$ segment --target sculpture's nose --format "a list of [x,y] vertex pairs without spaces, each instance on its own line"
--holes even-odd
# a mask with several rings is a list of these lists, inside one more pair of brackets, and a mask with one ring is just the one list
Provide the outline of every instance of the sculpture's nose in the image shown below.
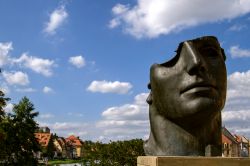
[[206,70],[206,65],[202,56],[192,43],[186,42],[184,42],[183,47],[185,47],[184,57],[186,65],[187,72],[191,75],[197,74],[201,72],[205,72]]

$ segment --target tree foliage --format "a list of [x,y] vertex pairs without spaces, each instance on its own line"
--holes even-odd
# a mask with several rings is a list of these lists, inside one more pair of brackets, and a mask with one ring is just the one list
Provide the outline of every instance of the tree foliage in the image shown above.
[[0,152],[0,161],[3,161],[11,165],[16,165],[14,164],[23,165],[36,165],[37,162],[34,156],[33,152],[37,152],[40,148],[40,147],[35,137],[34,133],[38,126],[34,119],[38,114],[38,112],[34,112],[34,107],[27,97],[23,97],[18,104],[14,105],[12,112],[4,116],[1,123],[0,127],[2,130],[4,135],[1,140],[0,147],[1,151]]
[[90,141],[85,141],[84,143],[83,156],[84,154],[85,163],[89,163],[91,165],[102,165],[107,166],[111,165],[120,166],[132,166],[136,165],[136,160],[138,156],[142,156],[146,154],[144,154],[143,145],[143,140],[139,139],[132,139],[134,140],[125,141],[121,141],[111,142],[107,144],[105,144],[98,142],[95,143]]
[[48,157],[48,159],[52,159],[54,158],[56,149],[53,142],[56,136],[56,135],[51,134],[50,141],[49,139],[48,146],[44,147],[42,147],[42,151],[43,157]]
[[4,109],[2,109],[6,106],[7,102],[8,101],[11,99],[7,98],[6,98],[4,93],[0,90],[0,123],[3,118],[4,118],[5,114]]
[[2,158],[5,158],[5,141],[7,137],[7,134],[4,129],[4,125],[6,129],[7,128],[9,127],[7,126],[6,125],[6,122],[9,120],[5,118],[6,115],[4,111],[4,107],[7,105],[7,101],[10,100],[4,96],[6,95],[0,90],[0,150],[1,148],[0,155],[0,161],[4,159]]

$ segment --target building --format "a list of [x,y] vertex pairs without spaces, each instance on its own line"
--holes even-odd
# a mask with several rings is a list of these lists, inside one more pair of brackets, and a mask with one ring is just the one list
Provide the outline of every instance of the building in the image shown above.
[[240,153],[239,157],[249,157],[249,141],[246,137],[238,135],[234,134],[236,135],[234,135],[236,139],[239,144],[239,149],[240,151],[239,155]]
[[222,127],[222,156],[225,157],[238,157],[239,155],[239,144],[234,136],[224,127]]
[[38,132],[43,133],[50,133],[50,129],[46,126],[44,127],[39,127]]
[[[41,146],[42,148],[46,148],[48,146],[49,142],[52,137],[51,133],[42,133],[38,132],[40,133],[35,133],[35,136],[38,142]],[[40,151],[41,152],[37,152],[35,155],[36,157],[40,159],[41,157],[42,159],[42,152]]]
[[67,150],[68,149],[66,139],[62,137],[56,137],[55,139],[54,137],[53,143],[56,150],[55,157],[58,158],[70,158],[67,156],[70,156]]
[[73,135],[69,136],[67,139],[66,137],[66,142],[69,143],[67,144],[72,146],[71,153],[72,151],[72,158],[77,158],[82,157],[82,152],[81,154],[83,143],[84,142],[80,139],[78,138],[80,137],[74,137],[76,136]]
[[248,151],[249,153],[249,158],[250,156],[250,139],[249,142],[249,147],[248,145],[249,149]]
[[51,138],[51,133],[35,133],[35,136],[39,143],[42,147],[47,147],[49,142]]
[[[73,135],[69,136],[68,138],[60,137],[57,136],[50,133],[50,129],[47,127],[38,127],[40,128],[36,131],[35,136],[39,144],[41,145],[42,149],[43,152],[47,153],[49,152],[51,158],[79,158],[82,157],[82,150],[83,142],[80,138]],[[35,154],[37,158],[42,158],[42,152],[37,152],[39,153]]]

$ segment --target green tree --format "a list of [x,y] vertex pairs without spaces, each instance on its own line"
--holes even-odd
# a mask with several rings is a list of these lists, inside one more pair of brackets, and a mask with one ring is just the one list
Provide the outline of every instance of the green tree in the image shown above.
[[34,157],[33,153],[39,151],[40,147],[35,137],[34,133],[38,126],[34,119],[38,114],[38,112],[34,112],[34,107],[27,97],[23,97],[18,104],[14,105],[13,111],[5,117],[1,124],[2,128],[7,136],[3,140],[1,146],[1,150],[5,160],[11,165],[36,165],[37,161]]
[[2,109],[6,106],[7,102],[11,99],[5,97],[5,95],[0,89],[0,123],[3,118],[4,118],[5,114],[4,109]]
[[[142,156],[146,154],[144,154],[143,145],[143,140],[139,139],[135,139],[131,140],[121,141],[112,142],[108,143],[106,148],[107,148],[106,152],[110,155],[108,156],[104,156],[104,158],[108,158],[109,160],[110,161],[107,161],[113,165],[131,166],[136,165],[136,160],[138,156]],[[105,162],[107,162],[106,160]]]
[[6,123],[6,115],[4,111],[4,107],[5,107],[7,103],[10,99],[5,97],[5,95],[0,89],[0,161],[6,160],[5,159],[6,154],[4,149],[5,147],[5,141],[7,137],[7,133],[5,132],[4,127]]
[[46,148],[47,157],[50,159],[53,159],[55,154],[55,150],[56,150],[53,141],[54,143],[54,138],[55,138],[53,134],[51,134],[50,141],[49,139],[48,146]]
[[95,143],[90,141],[85,141],[84,144],[84,148],[82,153],[84,154],[84,159],[85,163],[89,163],[91,165],[98,165],[107,166],[111,165],[118,166],[132,166],[136,165],[136,160],[138,156],[144,156],[143,144],[143,140],[141,139],[132,139],[134,140],[122,141],[111,141],[107,144],[105,144],[98,142]]

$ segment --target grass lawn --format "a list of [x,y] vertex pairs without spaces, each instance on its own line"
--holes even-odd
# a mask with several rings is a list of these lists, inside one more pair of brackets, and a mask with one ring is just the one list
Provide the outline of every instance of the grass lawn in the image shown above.
[[75,163],[79,163],[82,161],[80,160],[76,160],[66,159],[64,160],[54,160],[48,161],[48,165],[51,166],[55,165],[56,164],[68,164]]

